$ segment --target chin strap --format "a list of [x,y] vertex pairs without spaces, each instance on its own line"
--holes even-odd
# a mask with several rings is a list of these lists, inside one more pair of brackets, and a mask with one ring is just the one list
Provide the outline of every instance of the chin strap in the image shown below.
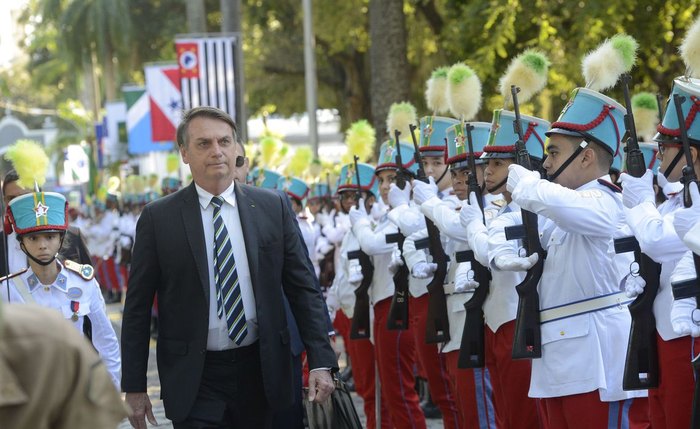
[[547,176],[547,180],[554,181],[574,160],[589,144],[586,140],[583,140],[576,149],[564,163],[551,175]]
[[436,185],[440,183],[446,175],[447,171],[448,173],[449,168],[445,168],[445,169],[442,174],[436,181]]
[[492,194],[497,190],[499,189],[507,183],[508,177],[507,177],[504,179],[495,186],[490,189],[487,189],[487,191],[491,194]]
[[670,177],[671,172],[673,171],[675,167],[684,155],[684,151],[680,150],[672,160],[668,167],[666,169],[662,174],[666,177]]

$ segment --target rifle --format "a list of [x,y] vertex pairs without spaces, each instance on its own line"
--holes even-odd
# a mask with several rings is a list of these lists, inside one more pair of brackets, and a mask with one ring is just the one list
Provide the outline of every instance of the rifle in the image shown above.
[[326,181],[327,189],[325,199],[326,199],[327,209],[330,212],[332,210],[333,206],[331,193],[330,178],[330,173],[326,173]]
[[[387,322],[387,329],[392,330],[404,330],[408,328],[409,320],[409,287],[408,283],[410,274],[406,263],[402,256],[403,263],[396,272],[393,277],[394,287],[394,293],[390,307]],[[403,164],[399,144],[400,131],[395,130],[396,150],[397,148],[396,160],[398,167],[396,181],[396,185],[401,189],[405,189],[406,181],[410,179],[411,174],[403,168]],[[399,232],[391,234],[387,234],[385,238],[386,243],[397,243],[400,252],[402,253],[405,236]]]
[[[462,262],[462,256],[466,256],[466,260],[470,261],[475,280],[479,284],[471,299],[464,304],[466,315],[458,359],[458,368],[480,368],[485,366],[485,353],[484,318],[483,305],[488,295],[490,286],[491,276],[490,270],[479,263],[474,256],[474,252],[470,250],[466,252],[459,252],[456,256],[457,262]],[[469,194],[475,193],[482,215],[482,219],[485,223],[483,208],[483,200],[481,187],[479,186],[476,174],[476,166],[471,132],[474,126],[468,123],[464,123],[470,153],[469,158],[469,173],[468,180]]]
[[[528,256],[536,252],[539,256],[537,263],[527,271],[525,278],[516,288],[519,299],[516,320],[512,355],[513,359],[525,359],[540,358],[542,351],[540,325],[538,284],[542,275],[545,253],[539,240],[537,214],[523,209],[521,213],[522,217],[522,225],[504,228],[507,240],[521,239]],[[512,84],[511,91],[514,108],[515,120],[513,125],[518,138],[515,144],[515,158],[517,164],[532,171],[531,161],[524,142],[517,94],[521,90]]]
[[[430,219],[426,217],[425,221],[428,234],[429,250],[434,262],[438,265],[430,282],[427,286],[429,297],[427,320],[426,325],[426,343],[431,344],[443,342],[448,342],[450,338],[446,298],[444,288],[444,284],[447,273],[447,256],[444,251],[440,238],[440,231]],[[414,131],[417,127],[412,124],[410,126],[411,135],[414,147],[414,160],[418,166],[417,179],[424,182],[428,182],[423,166],[422,159]]]
[[[369,298],[368,291],[372,281],[374,270],[370,257],[360,249],[347,252],[348,259],[358,259],[361,267],[363,278],[359,286],[354,292],[356,297],[350,334],[350,339],[363,339],[370,338],[370,325]],[[359,208],[360,201],[362,197],[360,176],[358,166],[358,157],[354,155],[354,162],[356,178],[358,187],[357,196],[357,208]]]
[[[689,188],[690,184],[694,182],[697,183],[697,178],[694,170],[685,121],[682,111],[682,102],[686,98],[674,93],[673,101],[676,109],[678,119],[680,135],[686,160],[686,166],[683,167],[681,181],[684,186],[683,196],[684,206],[689,207],[693,204],[690,197]],[[696,301],[696,307],[700,301],[700,286],[698,282],[700,278],[700,255],[693,253],[693,257],[696,274],[696,278],[681,283],[681,286],[685,285],[685,290],[679,290],[679,284],[672,284],[674,299],[681,299],[689,297],[695,297]],[[700,428],[700,355],[694,358],[691,362],[695,378],[695,385],[691,423],[691,428]],[[686,292],[685,295],[680,292]]]
[[[623,377],[623,390],[640,390],[658,387],[658,375],[659,367],[656,337],[656,324],[653,312],[653,304],[659,288],[661,266],[641,251],[638,241],[634,236],[614,240],[615,253],[634,252],[634,259],[639,268],[639,274],[646,283],[645,289],[629,306],[631,318],[631,324]],[[626,146],[627,158],[626,164],[628,173],[634,177],[642,177],[647,169],[643,154],[639,147],[629,91],[630,75],[624,74],[622,78],[624,96],[627,112],[624,117],[628,138]]]

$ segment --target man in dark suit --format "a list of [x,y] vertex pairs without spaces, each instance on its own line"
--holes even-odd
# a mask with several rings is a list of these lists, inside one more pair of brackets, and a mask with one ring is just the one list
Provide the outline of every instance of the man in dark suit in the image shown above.
[[158,366],[166,415],[177,428],[269,428],[269,414],[292,405],[294,395],[289,331],[285,314],[283,295],[287,298],[306,348],[311,372],[309,379],[310,400],[321,402],[327,399],[334,389],[330,371],[338,367],[326,330],[323,297],[314,287],[314,274],[294,224],[294,216],[280,195],[233,182],[235,154],[236,125],[226,113],[208,106],[187,111],[178,129],[178,144],[184,162],[190,165],[193,181],[190,186],[146,206],[138,222],[122,327],[123,373],[122,388],[134,413],[130,420],[135,428],[145,428],[145,416],[153,423],[150,402],[146,393],[146,375],[149,341],[148,331],[150,310],[154,294],[158,292],[160,316],[158,348]]

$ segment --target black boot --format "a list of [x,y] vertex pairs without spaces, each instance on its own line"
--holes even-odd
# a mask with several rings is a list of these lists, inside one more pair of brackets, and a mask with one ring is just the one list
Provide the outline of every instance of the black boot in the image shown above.
[[433,402],[428,391],[427,396],[427,401],[421,403],[420,405],[426,419],[441,419],[442,415],[440,410]]

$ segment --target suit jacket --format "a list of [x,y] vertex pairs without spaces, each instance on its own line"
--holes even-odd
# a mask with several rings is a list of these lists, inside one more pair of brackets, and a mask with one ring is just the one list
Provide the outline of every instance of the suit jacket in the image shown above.
[[[157,354],[161,391],[167,417],[176,422],[184,420],[192,407],[200,383],[206,351],[210,292],[205,242],[199,202],[195,186],[191,185],[146,206],[137,224],[132,263],[122,325],[122,389],[126,392],[146,392],[146,379],[149,344],[150,311],[154,295],[158,293],[159,317],[159,336]],[[329,341],[325,321],[325,307],[321,293],[314,286],[314,273],[294,224],[295,218],[280,194],[236,183],[235,188],[236,199],[255,297],[258,322],[263,384],[269,406],[273,411],[291,406],[294,394],[289,330],[285,313],[284,299],[285,295],[294,315],[306,349],[310,368],[326,367],[337,369],[337,361]]]

